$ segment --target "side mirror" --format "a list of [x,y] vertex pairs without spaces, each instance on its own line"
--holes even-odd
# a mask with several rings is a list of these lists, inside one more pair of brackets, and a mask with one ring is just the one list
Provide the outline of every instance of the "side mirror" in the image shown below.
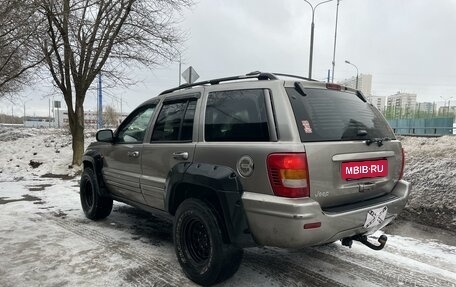
[[99,142],[105,142],[112,143],[114,138],[112,130],[108,129],[102,129],[104,130],[99,130],[96,134],[96,140]]

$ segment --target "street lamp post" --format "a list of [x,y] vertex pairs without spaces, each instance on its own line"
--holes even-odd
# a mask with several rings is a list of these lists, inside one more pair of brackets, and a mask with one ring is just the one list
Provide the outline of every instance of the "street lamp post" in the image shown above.
[[345,63],[349,64],[350,65],[351,65],[356,68],[356,74],[357,72],[356,77],[356,89],[358,89],[358,80],[359,72],[358,67],[354,64],[347,60],[345,60]]
[[312,69],[313,53],[313,49],[314,31],[314,17],[316,8],[320,5],[325,3],[333,1],[334,0],[329,0],[323,1],[314,6],[309,2],[307,0],[303,0],[310,6],[312,10],[312,14],[311,31],[310,46],[309,65],[308,78],[311,79],[312,77]]
[[339,6],[340,0],[337,0],[336,13],[335,29],[334,38],[333,54],[332,67],[332,71],[331,82],[334,83],[334,75],[335,65],[336,47],[337,34],[338,20],[338,16]]
[[179,78],[178,82],[179,86],[181,85],[181,81],[182,73],[181,69],[182,67],[182,62],[181,55],[179,52],[179,75],[178,80]]

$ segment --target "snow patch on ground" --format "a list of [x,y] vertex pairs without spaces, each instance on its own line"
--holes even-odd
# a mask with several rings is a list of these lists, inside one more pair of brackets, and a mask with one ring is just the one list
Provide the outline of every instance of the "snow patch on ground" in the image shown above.
[[0,141],[10,141],[15,140],[19,138],[25,138],[33,136],[33,133],[31,132],[24,132],[20,130],[7,128],[0,127]]
[[404,179],[412,183],[412,192],[405,210],[402,214],[403,218],[425,224],[452,230],[456,230],[456,136],[444,136],[437,138],[405,137],[401,138],[402,143],[406,154],[406,164],[404,174]]
[[[0,127],[0,178],[17,181],[23,179],[28,179],[38,176],[50,176],[61,175],[74,176],[80,173],[80,166],[71,166],[72,158],[71,134],[66,130],[62,129],[50,129],[22,128]],[[94,140],[92,133],[87,133],[85,141],[86,145]]]

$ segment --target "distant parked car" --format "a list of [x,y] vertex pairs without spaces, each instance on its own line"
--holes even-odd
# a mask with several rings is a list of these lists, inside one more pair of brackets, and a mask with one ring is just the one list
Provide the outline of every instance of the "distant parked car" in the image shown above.
[[102,219],[110,214],[114,199],[147,210],[163,210],[174,216],[173,232],[176,255],[183,270],[190,279],[202,285],[211,285],[229,278],[239,268],[244,248],[258,245],[291,248],[320,245],[341,240],[343,245],[351,246],[352,240],[357,240],[374,249],[382,249],[386,242],[386,237],[382,236],[377,244],[370,243],[366,237],[390,222],[402,211],[411,188],[409,183],[403,180],[404,154],[400,143],[383,117],[365,98],[359,91],[334,84],[329,84],[289,75],[254,72],[246,75],[205,81],[168,90],[142,104],[130,114],[116,131],[102,130],[97,133],[97,141],[88,147],[83,159],[84,165],[80,189],[82,207],[87,217],[94,220]]

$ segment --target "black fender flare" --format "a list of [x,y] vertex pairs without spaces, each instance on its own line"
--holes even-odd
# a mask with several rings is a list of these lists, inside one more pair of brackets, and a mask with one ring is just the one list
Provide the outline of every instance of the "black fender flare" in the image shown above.
[[90,164],[93,168],[98,180],[99,188],[99,195],[104,197],[108,197],[111,195],[110,194],[106,186],[102,175],[103,159],[103,155],[97,151],[93,150],[88,150],[84,153],[82,161],[83,163],[83,168],[86,168],[87,164]]
[[214,196],[220,209],[219,212],[222,218],[229,241],[239,247],[250,247],[256,245],[250,232],[242,201],[243,188],[239,178],[234,170],[229,167],[211,164],[199,163],[177,163],[170,171],[167,178],[165,188],[165,208],[169,213],[174,215],[179,204],[185,199],[191,197],[186,194],[181,194],[189,191],[178,187],[183,185],[197,187],[192,191],[198,193],[198,187],[211,192]]

